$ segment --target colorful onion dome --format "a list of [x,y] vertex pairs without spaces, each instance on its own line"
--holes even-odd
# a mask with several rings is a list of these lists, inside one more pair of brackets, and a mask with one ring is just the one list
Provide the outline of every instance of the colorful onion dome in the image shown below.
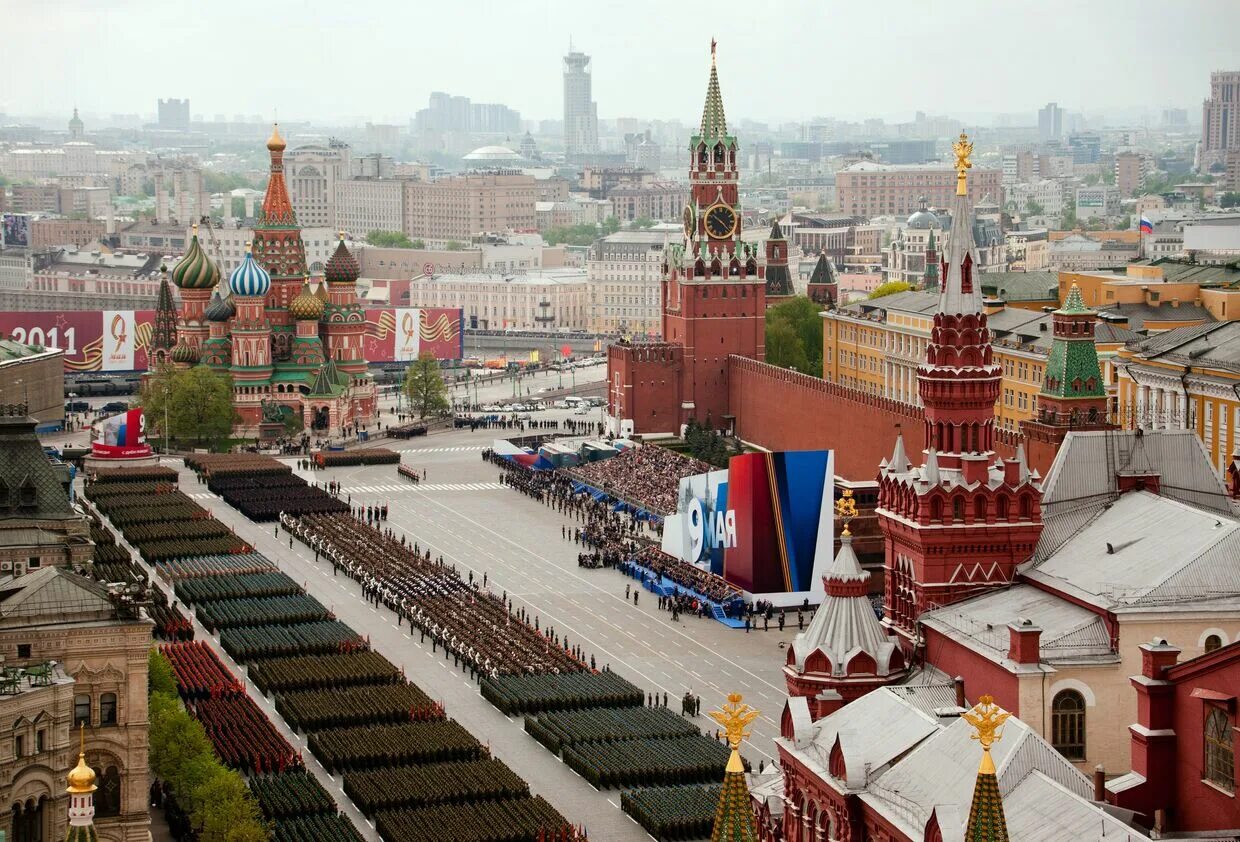
[[190,245],[185,255],[176,265],[172,271],[172,282],[182,289],[209,289],[219,282],[221,274],[219,268],[206,254],[201,247],[197,232],[197,225],[194,225]]
[[217,288],[204,313],[206,320],[213,322],[225,322],[232,318],[236,312],[235,304],[230,296],[226,297],[222,296]]
[[344,231],[339,233],[339,243],[336,250],[326,263],[324,269],[324,275],[327,282],[340,283],[354,283],[360,275],[360,268],[356,260],[344,242]]
[[254,260],[250,243],[247,243],[245,257],[241,264],[231,273],[229,280],[229,287],[233,295],[257,297],[266,295],[271,285],[271,278],[269,273]]
[[193,364],[197,362],[199,357],[197,351],[191,346],[182,341],[173,349],[172,358],[174,362],[179,363]]
[[271,135],[266,144],[269,151],[283,151],[286,147],[286,143],[278,131],[278,123],[273,123],[273,130]]
[[288,308],[290,313],[295,320],[307,320],[316,321],[321,318],[325,308],[324,302],[318,298],[311,292],[308,282],[303,282],[303,286],[300,292],[290,303]]

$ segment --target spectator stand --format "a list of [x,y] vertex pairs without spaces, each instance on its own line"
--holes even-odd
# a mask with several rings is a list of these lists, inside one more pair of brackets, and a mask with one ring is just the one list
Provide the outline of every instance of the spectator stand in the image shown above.
[[648,510],[642,502],[629,499],[622,495],[618,495],[612,490],[606,490],[595,487],[577,479],[572,480],[572,489],[574,494],[588,493],[595,501],[606,499],[611,502],[613,511],[622,511],[634,513],[639,520],[647,521],[656,526],[663,523],[664,517]]
[[[658,596],[688,595],[706,604],[713,618],[730,628],[743,629],[745,624],[743,619],[744,605],[743,596],[738,592],[722,603],[703,594],[641,564],[634,558],[619,567],[620,571],[640,581],[642,587]],[[740,615],[740,619],[733,615]]]

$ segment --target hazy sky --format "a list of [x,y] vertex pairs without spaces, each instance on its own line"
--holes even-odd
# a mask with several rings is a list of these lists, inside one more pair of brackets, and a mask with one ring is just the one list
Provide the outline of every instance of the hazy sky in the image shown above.
[[540,0],[203,0],[0,0],[6,85],[0,88],[0,110],[13,114],[67,114],[76,103],[85,113],[154,113],[157,97],[190,97],[194,115],[275,114],[286,119],[407,121],[435,89],[511,106],[528,119],[561,116],[561,58],[570,43],[591,56],[599,116],[698,119],[705,87],[710,37],[719,39],[720,80],[729,116],[769,120],[833,117],[907,119],[917,110],[965,118],[979,114],[1029,112],[1052,99],[1071,110],[1188,107],[1197,121],[1211,69],[1240,69],[1240,0],[949,0],[806,0],[734,2],[730,0]]

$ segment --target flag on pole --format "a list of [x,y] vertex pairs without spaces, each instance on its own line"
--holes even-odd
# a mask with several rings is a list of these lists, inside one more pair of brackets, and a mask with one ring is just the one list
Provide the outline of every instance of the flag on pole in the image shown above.
[[1152,234],[1154,229],[1153,223],[1145,215],[1141,215],[1139,222],[1139,229],[1141,234]]

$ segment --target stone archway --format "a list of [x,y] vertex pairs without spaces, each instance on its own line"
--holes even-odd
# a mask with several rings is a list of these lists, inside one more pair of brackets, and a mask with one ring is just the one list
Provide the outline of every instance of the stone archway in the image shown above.
[[51,815],[50,800],[46,794],[12,804],[12,814],[13,842],[51,842]]

